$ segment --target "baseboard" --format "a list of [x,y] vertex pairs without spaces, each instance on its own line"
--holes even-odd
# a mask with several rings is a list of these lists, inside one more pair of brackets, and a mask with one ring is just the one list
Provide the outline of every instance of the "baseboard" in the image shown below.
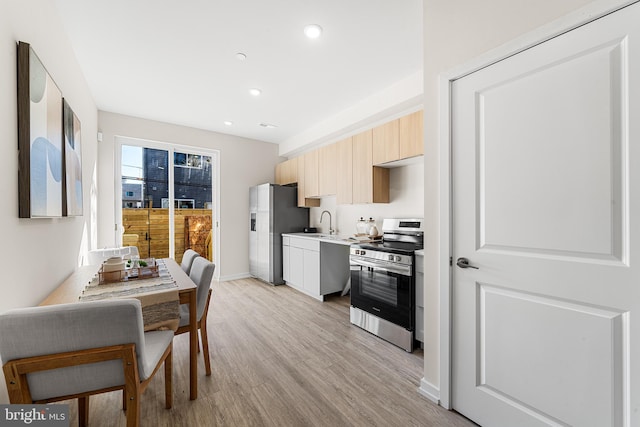
[[439,405],[440,399],[440,393],[439,388],[435,386],[423,378],[421,380],[420,387],[418,388],[418,392],[425,397],[434,403]]
[[238,273],[240,274],[228,275],[220,276],[218,280],[222,282],[224,281],[237,280],[242,279],[249,278],[252,276],[248,273]]

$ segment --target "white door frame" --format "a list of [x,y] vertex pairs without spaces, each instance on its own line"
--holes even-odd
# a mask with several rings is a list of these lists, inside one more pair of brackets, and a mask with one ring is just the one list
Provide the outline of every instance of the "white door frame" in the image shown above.
[[440,168],[439,179],[439,225],[440,233],[439,242],[440,334],[440,374],[439,393],[440,405],[448,409],[452,409],[451,395],[452,353],[451,349],[452,335],[452,318],[453,310],[451,303],[452,276],[451,271],[453,225],[452,220],[452,189],[451,128],[452,124],[451,109],[451,88],[454,81],[548,40],[640,0],[597,0],[571,13],[484,54],[477,58],[444,73],[439,76],[439,164]]
[[[117,202],[122,200],[121,170],[121,161],[122,145],[129,145],[153,148],[167,151],[169,156],[169,195],[174,193],[173,153],[177,151],[203,155],[212,157],[212,201],[213,205],[212,218],[214,257],[213,261],[216,265],[220,266],[220,238],[219,234],[220,210],[220,150],[163,142],[145,139],[122,136],[117,135],[114,139],[114,174],[116,178],[114,182],[116,233],[115,239],[116,245],[122,245],[122,205]],[[169,216],[169,235],[174,236],[174,210],[170,203]],[[175,246],[172,238],[170,239],[169,256],[173,258]],[[219,279],[220,268],[215,268],[214,279]]]

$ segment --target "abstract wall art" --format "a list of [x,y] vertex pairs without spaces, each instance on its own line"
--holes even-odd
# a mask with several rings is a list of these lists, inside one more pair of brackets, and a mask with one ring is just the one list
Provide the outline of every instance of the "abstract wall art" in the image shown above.
[[83,212],[82,166],[81,143],[81,125],[79,120],[65,99],[64,98],[63,105],[64,145],[64,158],[65,172],[64,177],[65,185],[63,189],[63,216],[82,216]]
[[29,44],[19,41],[17,55],[18,61],[17,72],[18,118],[19,204],[19,218],[47,217],[61,217],[63,212],[63,165],[62,94]]

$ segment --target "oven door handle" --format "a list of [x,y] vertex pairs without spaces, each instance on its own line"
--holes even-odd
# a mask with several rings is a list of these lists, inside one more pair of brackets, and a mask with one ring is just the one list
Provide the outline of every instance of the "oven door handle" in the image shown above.
[[412,271],[411,266],[398,265],[394,264],[390,264],[379,262],[373,262],[365,261],[361,259],[357,258],[351,258],[350,260],[351,264],[365,267],[369,267],[377,270],[382,271],[398,274],[405,276],[412,276]]

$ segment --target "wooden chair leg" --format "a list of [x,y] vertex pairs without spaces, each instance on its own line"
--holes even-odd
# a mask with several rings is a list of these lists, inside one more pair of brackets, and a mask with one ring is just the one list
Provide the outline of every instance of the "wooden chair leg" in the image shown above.
[[211,375],[211,368],[209,351],[209,347],[207,330],[206,321],[206,317],[203,317],[200,323],[200,330],[202,341],[204,361],[205,365],[206,375],[209,376]]
[[169,410],[172,406],[172,348],[166,358],[164,363],[165,397],[165,407]]
[[84,397],[78,397],[78,423],[79,427],[84,427],[88,426],[89,412],[89,396]]
[[134,398],[129,400],[127,404],[126,417],[126,427],[140,427],[140,407],[141,393],[139,387],[137,387],[135,392],[130,396]]
[[140,413],[141,415],[140,405],[141,397],[143,389],[140,382],[137,368],[135,351],[133,348],[126,354],[123,360],[125,378],[124,393],[126,400],[126,427],[140,427]]

